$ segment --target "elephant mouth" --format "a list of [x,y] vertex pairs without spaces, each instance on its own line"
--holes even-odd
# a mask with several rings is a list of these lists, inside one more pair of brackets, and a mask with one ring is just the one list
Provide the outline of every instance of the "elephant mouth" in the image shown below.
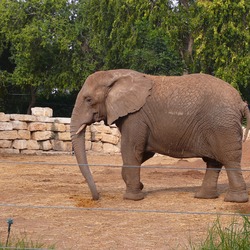
[[97,112],[94,116],[94,120],[95,122],[99,122],[105,119],[105,116],[103,116],[98,113]]

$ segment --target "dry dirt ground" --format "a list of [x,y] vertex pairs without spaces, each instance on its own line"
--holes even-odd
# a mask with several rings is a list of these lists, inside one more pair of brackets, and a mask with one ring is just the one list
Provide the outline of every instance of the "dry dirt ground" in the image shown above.
[[[206,237],[208,227],[217,219],[216,213],[241,213],[250,214],[250,202],[242,204],[228,203],[223,201],[228,185],[226,173],[222,171],[219,180],[219,188],[220,198],[212,200],[205,200],[192,198],[201,184],[204,173],[205,166],[202,160],[192,159],[182,161],[164,156],[156,156],[143,165],[158,166],[173,166],[178,167],[173,169],[159,168],[142,168],[141,175],[145,188],[146,198],[141,201],[136,201],[123,200],[122,196],[125,187],[120,175],[121,168],[103,166],[104,164],[121,165],[121,157],[117,155],[108,156],[90,154],[88,163],[100,165],[91,167],[101,197],[100,201],[92,201],[88,188],[76,165],[75,157],[70,155],[44,156],[10,155],[1,155],[0,162],[0,240],[5,242],[7,235],[7,218],[12,218],[14,222],[11,231],[11,235],[19,236],[25,233],[28,239],[45,243],[49,245],[55,244],[57,249],[190,249],[189,241],[199,242]],[[250,191],[250,140],[243,147],[242,168],[249,171],[242,172]],[[233,216],[221,215],[220,220],[227,225],[231,222]]]

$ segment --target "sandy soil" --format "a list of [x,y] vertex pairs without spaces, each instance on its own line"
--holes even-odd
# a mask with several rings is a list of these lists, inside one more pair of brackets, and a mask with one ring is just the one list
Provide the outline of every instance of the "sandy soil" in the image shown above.
[[[156,156],[145,164],[156,167],[152,168],[142,168],[141,175],[145,188],[146,198],[141,201],[130,201],[121,199],[125,188],[120,175],[121,168],[103,166],[104,164],[121,165],[121,157],[117,155],[108,156],[90,154],[88,163],[100,165],[91,167],[101,197],[100,201],[92,201],[88,188],[76,165],[75,157],[68,155],[46,156],[2,155],[0,159],[0,204],[1,208],[0,219],[0,239],[5,242],[7,235],[7,218],[13,218],[14,222],[10,235],[15,236],[25,233],[28,238],[49,244],[55,244],[57,249],[190,249],[189,241],[200,242],[205,236],[208,228],[217,218],[216,213],[243,213],[250,214],[250,203],[239,204],[233,203],[227,203],[223,201],[228,185],[227,177],[225,171],[221,173],[218,186],[220,195],[219,199],[209,200],[196,199],[192,197],[200,186],[204,174],[205,166],[202,160],[192,159],[183,161],[163,156]],[[243,151],[242,168],[248,170],[242,173],[250,191],[250,140],[244,146]],[[224,215],[219,217],[224,224],[232,222],[232,216]],[[173,169],[158,168],[155,166],[164,166],[168,165],[177,167]],[[212,214],[202,214],[203,212]]]

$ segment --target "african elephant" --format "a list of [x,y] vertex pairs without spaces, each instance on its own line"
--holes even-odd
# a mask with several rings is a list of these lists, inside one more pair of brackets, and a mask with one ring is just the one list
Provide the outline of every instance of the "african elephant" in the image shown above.
[[[139,200],[144,198],[143,185],[140,179],[140,165],[156,153],[178,158],[185,158],[196,157],[201,158],[206,162],[207,168],[201,188],[196,194],[196,198],[218,198],[217,187],[217,182],[220,170],[224,166],[227,171],[229,183],[229,189],[225,197],[225,201],[238,202],[248,202],[248,194],[241,170],[242,139],[243,135],[241,122],[243,117],[247,118],[247,129],[244,138],[246,138],[250,125],[250,115],[247,106],[242,100],[238,92],[229,84],[215,77],[204,74],[194,74],[179,76],[153,76],[126,69],[119,70],[99,71],[89,76],[78,94],[72,114],[71,121],[71,133],[72,143],[77,161],[91,191],[93,199],[98,200],[99,196],[91,173],[87,164],[87,159],[85,149],[85,129],[87,125],[103,120],[106,125],[116,124],[121,133],[121,151],[123,163],[122,172],[122,177],[126,185],[125,199]],[[136,167],[127,167],[129,164]]]

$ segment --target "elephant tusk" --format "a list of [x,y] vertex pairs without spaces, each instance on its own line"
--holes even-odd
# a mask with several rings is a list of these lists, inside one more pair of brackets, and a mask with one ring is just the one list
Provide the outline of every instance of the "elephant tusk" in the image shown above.
[[83,130],[84,130],[87,125],[85,124],[81,125],[81,127],[77,130],[76,134],[78,134]]

